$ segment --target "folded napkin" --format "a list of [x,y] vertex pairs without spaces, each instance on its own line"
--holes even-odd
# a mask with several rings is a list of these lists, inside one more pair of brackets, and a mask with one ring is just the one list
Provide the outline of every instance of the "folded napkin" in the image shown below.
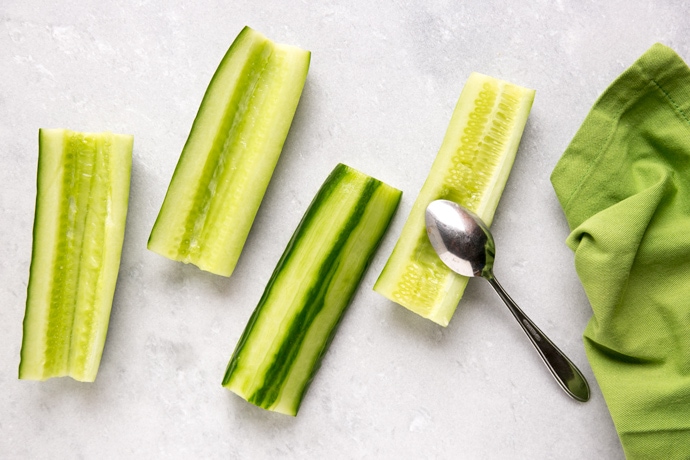
[[606,401],[626,455],[629,459],[690,459],[690,70],[679,56],[668,47],[656,43],[619,77],[599,98],[552,173],[551,180],[572,232],[565,241],[575,254],[575,267],[592,307],[593,315],[583,333],[587,356]]

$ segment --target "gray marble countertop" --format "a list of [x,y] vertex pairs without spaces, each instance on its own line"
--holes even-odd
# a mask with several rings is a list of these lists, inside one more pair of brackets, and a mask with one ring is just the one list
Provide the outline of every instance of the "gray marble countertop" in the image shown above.
[[[563,243],[569,231],[548,176],[600,92],[652,44],[660,41],[690,59],[689,7],[685,1],[454,1],[196,2],[66,0],[53,2],[4,0],[0,8],[0,232],[5,243],[0,248],[0,388],[0,457],[4,459],[55,458],[316,458],[616,459],[624,457],[608,411],[585,356],[580,336],[592,312],[574,270],[572,253]],[[493,225],[499,253],[496,270],[504,286],[533,319],[580,366],[592,385],[593,399],[584,405],[569,399],[558,388],[517,325],[486,282],[472,281],[450,325],[442,329],[371,291],[439,147],[460,89],[473,70],[538,90],[518,155]],[[135,136],[130,205],[119,279],[105,351],[96,383],[85,384],[62,378],[41,382],[18,381],[17,374],[32,239],[38,128],[125,132]],[[312,50],[311,69],[289,137],[234,276],[225,279],[147,252],[145,244],[204,91],[224,52],[245,24],[276,40]],[[405,191],[400,209],[345,318],[296,418],[257,409],[219,385],[232,350],[295,226],[320,184],[338,161],[346,163]]]

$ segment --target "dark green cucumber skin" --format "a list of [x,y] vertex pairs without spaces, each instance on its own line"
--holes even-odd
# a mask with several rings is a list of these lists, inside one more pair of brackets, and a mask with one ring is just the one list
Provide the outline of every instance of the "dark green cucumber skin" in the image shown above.
[[[33,273],[38,259],[37,254],[39,223],[38,214],[40,205],[39,196],[39,191],[46,187],[42,172],[40,157],[38,161],[36,180],[36,190],[35,215],[32,233],[32,254],[29,273]],[[24,342],[20,352],[20,360],[18,377],[22,379],[23,367],[26,362],[25,349]],[[25,314],[22,328],[23,336],[23,342],[28,335],[30,326]],[[39,153],[42,149],[42,140],[41,131],[39,130],[38,142],[39,148]],[[27,304],[28,298],[31,294],[31,280],[27,285]]]
[[[290,331],[286,336],[291,338],[283,342],[264,378],[264,385],[249,398],[249,402],[261,407],[269,407],[275,402],[279,395],[286,376],[290,370],[294,357],[298,353],[311,324],[324,306],[324,299],[337,266],[336,262],[343,254],[342,250],[349,237],[350,233],[358,224],[367,207],[369,200],[381,183],[372,178],[367,183],[345,226],[319,269],[318,281],[313,284],[301,310],[290,326]],[[310,224],[314,219],[328,218],[328,210],[323,206],[342,180],[346,178],[348,169],[345,165],[339,164],[328,177],[308,208],[281,257],[270,279],[260,300],[239,340],[225,373],[223,385],[228,383],[234,370],[242,358],[242,350],[253,331],[254,325],[262,313],[262,309],[271,292],[274,283],[293,254],[296,244],[309,230]],[[354,294],[371,261],[400,201],[399,194],[387,222],[378,240],[369,253],[363,268],[344,297],[344,305],[337,318],[332,324],[327,338],[314,362],[298,400],[297,408],[314,377]]]

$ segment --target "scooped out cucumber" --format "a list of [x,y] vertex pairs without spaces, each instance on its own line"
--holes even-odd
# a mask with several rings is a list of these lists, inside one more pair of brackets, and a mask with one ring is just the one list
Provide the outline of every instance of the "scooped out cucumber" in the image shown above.
[[402,192],[340,163],[325,181],[296,229],[238,343],[230,361],[223,382],[224,386],[248,401],[260,407],[285,414],[296,415],[303,396],[313,377],[343,315],[399,203]]
[[59,129],[40,129],[39,134],[39,149],[36,203],[32,253],[19,372],[19,379],[43,380],[53,377],[68,376],[80,381],[95,381],[106,337],[121,255],[128,204],[133,140],[133,136],[108,133],[82,133]]
[[454,111],[442,144],[428,176],[414,204],[393,251],[375,285],[374,290],[410,310],[443,326],[448,324],[465,289],[468,279],[456,274],[446,267],[434,251],[428,239],[425,228],[425,209],[432,200],[441,199],[455,201],[479,215],[486,223],[490,224],[512,167],[521,137],[534,99],[535,91],[484,75],[472,73],[462,91]]
[[285,142],[307,75],[310,59],[310,52],[291,46],[275,43],[246,26],[235,40],[222,60],[207,89],[174,173],[161,209],[148,241],[148,249],[171,259],[197,265],[201,269],[224,276],[230,276],[235,267]]

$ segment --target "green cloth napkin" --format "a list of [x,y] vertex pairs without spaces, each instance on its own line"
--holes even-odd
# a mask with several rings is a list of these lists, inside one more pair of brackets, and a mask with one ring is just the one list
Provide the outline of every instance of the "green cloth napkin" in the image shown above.
[[584,332],[584,342],[587,356],[606,401],[626,455],[629,459],[690,459],[690,69],[672,49],[657,43],[610,85],[597,101],[552,173],[551,180],[572,232],[565,241],[575,254],[575,267],[592,307],[593,315]]

